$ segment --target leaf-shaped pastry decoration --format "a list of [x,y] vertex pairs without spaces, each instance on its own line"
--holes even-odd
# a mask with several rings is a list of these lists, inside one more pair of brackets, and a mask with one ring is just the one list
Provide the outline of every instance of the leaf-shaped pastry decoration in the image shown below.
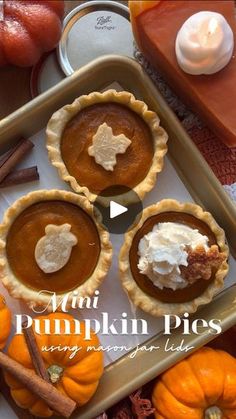
[[45,227],[45,235],[38,242],[35,248],[35,259],[40,269],[45,273],[51,273],[56,272],[63,268],[68,262],[70,258],[72,249],[77,243],[77,239],[75,235],[71,231],[71,224],[64,224],[59,226],[50,224]]
[[93,137],[93,145],[88,148],[88,154],[94,157],[97,164],[100,164],[105,170],[109,171],[113,171],[115,166],[117,162],[116,157],[117,154],[124,154],[131,143],[131,141],[123,134],[115,136],[113,133],[112,128],[105,123],[101,124],[96,133]]

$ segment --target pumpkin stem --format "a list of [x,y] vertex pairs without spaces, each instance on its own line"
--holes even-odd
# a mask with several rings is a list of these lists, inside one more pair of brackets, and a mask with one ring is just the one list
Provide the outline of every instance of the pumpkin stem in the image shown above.
[[50,381],[53,383],[51,384],[56,384],[60,379],[63,373],[64,369],[61,367],[56,365],[52,365],[47,369],[48,375],[49,373]]
[[217,407],[215,406],[213,406],[209,408],[205,411],[205,419],[222,419],[223,415],[222,416],[222,411]]

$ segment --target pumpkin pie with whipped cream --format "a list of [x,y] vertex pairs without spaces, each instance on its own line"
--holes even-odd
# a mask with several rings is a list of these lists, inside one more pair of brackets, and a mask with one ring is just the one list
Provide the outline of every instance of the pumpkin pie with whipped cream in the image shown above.
[[103,190],[117,186],[123,186],[133,189],[142,199],[146,193],[152,189],[155,184],[157,174],[162,170],[164,156],[167,151],[167,134],[160,126],[160,120],[156,113],[150,111],[145,103],[137,99],[129,92],[118,92],[114,90],[109,90],[103,93],[95,92],[79,97],[71,105],[67,105],[53,114],[47,125],[47,146],[49,158],[58,171],[61,178],[70,184],[74,191],[85,194],[93,202]]
[[55,190],[43,190],[33,192],[17,200],[6,212],[0,228],[0,278],[12,297],[23,299],[32,307],[38,305],[48,305],[52,293],[56,292],[58,303],[69,292],[68,304],[70,302],[74,292],[78,296],[92,296],[105,277],[110,267],[112,255],[112,249],[109,239],[109,234],[100,225],[99,214],[95,219],[93,207],[86,198],[70,192]]
[[174,200],[167,199],[145,209],[140,222],[126,233],[125,240],[120,253],[119,260],[120,273],[123,287],[135,305],[155,316],[160,316],[166,314],[179,314],[195,312],[199,306],[210,302],[223,286],[225,277],[228,271],[228,248],[226,244],[224,231],[220,228],[210,213],[204,211],[198,205],[191,203],[180,203]]

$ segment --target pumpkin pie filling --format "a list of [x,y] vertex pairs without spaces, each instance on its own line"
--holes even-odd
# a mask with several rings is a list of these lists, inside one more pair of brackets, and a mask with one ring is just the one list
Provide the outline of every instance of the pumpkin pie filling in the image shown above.
[[[150,129],[143,119],[133,111],[127,107],[117,103],[108,102],[91,105],[83,109],[73,118],[68,122],[64,130],[61,140],[61,155],[68,171],[77,181],[81,186],[85,186],[92,192],[98,194],[105,189],[115,185],[122,185],[133,188],[143,181],[148,173],[152,164],[154,153],[154,148],[152,134]],[[124,154],[119,154],[115,157],[117,161],[113,171],[108,171],[99,164],[97,164],[95,160],[89,153],[89,149],[92,145],[93,139],[99,128],[105,122],[112,130],[115,137],[124,134],[131,142]]]
[[[189,214],[181,212],[173,212],[160,213],[149,218],[144,222],[143,226],[139,229],[134,238],[130,249],[129,258],[131,270],[134,279],[140,288],[149,295],[165,303],[183,303],[194,299],[203,293],[214,279],[218,266],[222,261],[223,256],[219,253],[216,238],[214,234],[206,223]],[[185,279],[193,279],[197,268],[197,274],[203,275],[192,283],[190,281],[187,286],[173,290],[173,289],[165,287],[162,289],[154,285],[150,278],[139,271],[139,245],[142,238],[153,230],[153,227],[161,223],[172,223],[170,222],[184,225],[198,231],[202,235],[207,237],[210,250],[206,253],[200,246],[194,250],[189,250],[188,257],[189,266],[183,266],[181,273]]]
[[[99,235],[95,224],[92,219],[83,209],[72,203],[56,200],[38,202],[25,209],[15,220],[12,224],[8,232],[6,244],[6,251],[9,265],[15,276],[26,286],[35,290],[46,290],[59,293],[72,290],[76,287],[84,283],[92,274],[96,267],[99,257],[101,248]],[[73,244],[68,262],[62,268],[55,272],[49,273],[45,273],[38,265],[35,258],[35,249],[38,243],[45,235],[45,228],[50,225],[56,226],[71,225],[71,233],[76,239]]]

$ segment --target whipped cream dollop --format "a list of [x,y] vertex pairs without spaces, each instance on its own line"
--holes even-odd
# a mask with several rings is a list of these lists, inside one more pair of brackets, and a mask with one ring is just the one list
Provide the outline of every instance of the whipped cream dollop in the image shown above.
[[161,289],[166,288],[170,288],[173,290],[180,289],[185,287],[190,283],[181,277],[180,266],[188,266],[187,257],[188,259],[188,254],[186,248],[194,249],[198,246],[203,246],[206,251],[209,249],[208,242],[208,237],[201,234],[198,230],[179,223],[169,222],[161,223],[154,226],[152,231],[150,232],[141,239],[139,245],[139,259],[138,268],[141,274],[148,276],[155,286]]
[[223,15],[215,12],[203,11],[193,15],[185,21],[177,35],[175,47],[176,55],[178,63],[182,70],[189,74],[195,75],[206,74],[213,74],[224,68],[229,62],[232,56],[234,48],[234,38],[233,31]]

